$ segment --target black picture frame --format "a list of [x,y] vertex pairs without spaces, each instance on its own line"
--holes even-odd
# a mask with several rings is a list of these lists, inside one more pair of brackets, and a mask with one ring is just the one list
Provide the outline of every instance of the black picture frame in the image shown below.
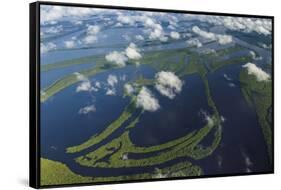
[[[173,180],[188,179],[201,178],[220,177],[265,174],[274,174],[274,16],[253,15],[245,14],[223,13],[180,10],[159,9],[153,8],[130,7],[120,6],[98,5],[91,4],[69,3],[55,2],[39,1],[29,4],[29,37],[30,41],[29,54],[30,63],[29,68],[30,68],[29,87],[29,124],[30,122],[29,131],[29,185],[34,188],[70,187],[75,186],[97,185],[102,184],[113,184],[128,183],[141,182],[162,181]],[[248,174],[246,173],[239,173],[216,175],[207,175],[196,177],[178,177],[159,179],[145,179],[124,181],[102,182],[92,183],[66,184],[42,186],[40,184],[40,112],[40,5],[54,5],[72,7],[78,7],[99,8],[108,9],[131,10],[155,12],[176,13],[184,13],[198,15],[211,15],[220,16],[243,17],[270,19],[272,23],[272,126],[273,124],[272,133],[272,170],[268,172],[252,172]]]

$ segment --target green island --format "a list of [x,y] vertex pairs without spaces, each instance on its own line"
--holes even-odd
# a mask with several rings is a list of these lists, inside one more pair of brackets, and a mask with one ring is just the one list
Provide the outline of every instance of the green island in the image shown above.
[[92,183],[109,182],[116,181],[133,180],[137,180],[154,179],[168,177],[196,176],[202,175],[202,170],[197,166],[192,165],[190,162],[182,162],[166,167],[159,167],[155,169],[149,173],[143,173],[131,175],[114,176],[106,177],[91,177],[79,175],[73,172],[64,164],[60,162],[42,158],[40,159],[41,165],[41,186],[57,185],[61,185],[87,183]]
[[258,120],[262,130],[266,144],[267,144],[268,153],[271,163],[272,161],[272,127],[271,129],[272,123],[272,82],[271,80],[265,81],[257,81],[256,77],[253,75],[249,75],[246,70],[247,69],[243,69],[240,74],[240,80],[242,92],[247,103],[255,108],[258,118]]
[[[197,146],[201,141],[212,129],[216,125],[216,121],[212,124],[208,124],[197,132],[192,132],[181,138],[162,144],[154,146],[148,147],[138,147],[133,144],[130,139],[128,131],[122,134],[120,137],[113,140],[105,145],[100,147],[94,151],[83,156],[77,158],[76,161],[83,166],[94,167],[117,168],[128,167],[147,166],[151,166],[159,164],[175,159],[175,158],[188,156],[194,159],[199,159],[208,155],[212,152],[213,148],[216,148],[217,143],[213,143],[210,147],[204,148],[200,148]],[[153,156],[141,159],[136,159],[124,158],[125,155],[130,155],[131,153],[144,154],[154,152],[158,152],[161,151],[161,152],[155,156]],[[217,137],[214,139],[219,139],[220,134],[216,133]]]
[[[80,81],[80,80],[75,73],[73,73],[59,79],[52,84],[41,91],[40,100],[42,102],[44,102],[54,95],[67,87],[68,87]],[[106,70],[102,67],[96,66],[98,67],[93,67],[93,68],[82,71],[79,73],[87,77],[90,76],[92,76],[98,73],[105,71]]]
[[62,61],[54,63],[46,64],[42,65],[40,69],[41,69],[41,72],[47,72],[53,70],[67,67],[79,64],[83,64],[92,63],[94,66],[94,63],[102,61],[104,56],[103,57],[99,55],[95,55],[93,56],[87,56],[79,58],[67,60]]

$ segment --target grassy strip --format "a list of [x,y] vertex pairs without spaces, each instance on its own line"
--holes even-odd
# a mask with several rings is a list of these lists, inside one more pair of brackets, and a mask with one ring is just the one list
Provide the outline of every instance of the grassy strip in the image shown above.
[[244,49],[245,48],[241,46],[236,44],[236,45],[226,48],[224,48],[217,50],[213,53],[213,52],[208,53],[207,55],[210,56],[214,56],[218,58],[222,57],[223,56],[228,55],[230,54]]
[[248,105],[253,106],[254,106],[252,102],[254,101],[251,99],[251,92],[248,91],[247,88],[241,88],[242,93],[245,99],[248,104]]
[[237,64],[245,62],[249,62],[252,61],[252,57],[249,55],[242,56],[233,58],[226,60],[220,60],[221,57],[228,55],[235,52],[240,51],[247,48],[245,48],[239,45],[236,45],[231,47],[218,50],[215,52],[211,52],[206,54],[202,54],[198,55],[200,58],[200,60],[203,60],[209,66],[211,71],[213,72],[222,67],[226,65],[233,64]]
[[99,55],[95,55],[93,56],[87,56],[74,59],[66,60],[54,63],[49,64],[41,65],[41,72],[45,72],[56,69],[63,68],[74,65],[89,63],[99,62],[104,60],[104,56]]
[[[41,72],[46,72],[52,70],[63,68],[75,65],[90,63],[99,62],[97,63],[104,62],[105,62],[105,54],[98,54],[100,55],[86,56],[68,60],[61,61],[53,63],[42,65],[41,66]],[[163,57],[164,59],[163,55],[167,55],[164,57],[169,57],[172,52],[175,56],[177,52],[183,52],[183,49],[177,49],[175,50],[166,50],[160,51],[160,50],[149,52],[146,53],[144,58],[141,59],[142,62],[149,62],[153,60],[158,57]]]
[[136,79],[132,84],[132,85],[136,85],[140,87],[141,86],[146,86],[153,85],[155,81],[154,79],[148,79],[144,78],[142,75]]
[[136,180],[147,179],[160,178],[175,177],[194,176],[198,176],[203,174],[202,170],[197,166],[193,165],[189,162],[182,162],[168,167],[162,168],[157,168],[150,173],[145,173],[130,175],[117,176],[103,177],[97,177],[83,176],[76,174],[69,169],[66,165],[60,162],[50,160],[41,158],[41,173],[40,175],[41,179],[40,183],[42,186],[53,185],[73,184],[78,183],[82,183],[105,182],[110,182],[128,180]]
[[251,75],[249,75],[245,69],[243,69],[240,74],[240,79],[242,91],[245,98],[247,102],[250,106],[254,106],[257,114],[258,118],[267,146],[269,157],[271,161],[272,159],[272,130],[271,125],[273,124],[269,123],[269,122],[267,118],[270,117],[268,110],[272,109],[272,82],[271,80],[267,81],[257,81],[255,76]]
[[[101,160],[112,153],[118,154],[119,155],[113,157],[119,161],[113,163],[118,167],[117,163],[122,162],[122,159],[123,155],[130,153],[148,153],[156,151],[160,151],[165,149],[170,148],[180,143],[182,143],[191,137],[194,133],[194,132],[187,135],[178,139],[159,145],[148,147],[138,147],[134,145],[131,141],[129,137],[129,133],[128,131],[124,133],[119,137],[113,140],[105,145],[100,147],[94,151],[87,154],[88,155],[82,156],[77,158],[76,161],[82,165],[87,166],[94,166],[95,162],[102,163],[97,161]],[[123,159],[123,165],[125,164]],[[121,148],[120,150],[120,146],[121,144]]]
[[252,61],[252,57],[247,55],[248,56],[243,56],[235,58],[228,60],[213,62],[210,63],[211,70],[214,71],[226,65],[235,64],[250,62]]
[[[67,87],[72,85],[80,81],[80,79],[73,73],[59,79],[49,86],[47,88],[43,89],[41,94],[40,101],[43,102],[44,102],[54,95]],[[105,71],[106,70],[102,67],[96,67],[89,69],[79,72],[83,75],[87,77],[92,76],[98,73]]]
[[72,34],[81,30],[81,28],[79,28],[74,30],[66,32],[65,32],[58,34],[47,37],[40,37],[40,41],[41,43],[45,43],[55,40],[64,36],[66,36]]
[[[115,139],[109,143],[100,147],[96,150],[84,156],[79,157],[75,160],[81,165],[91,167],[101,167],[110,168],[127,167],[150,166],[163,163],[180,157],[187,156],[194,158],[198,156],[204,157],[204,155],[198,153],[197,149],[194,155],[193,150],[202,140],[210,131],[214,126],[215,122],[211,125],[208,124],[197,132],[190,133],[181,138],[163,144],[150,147],[138,147],[133,145],[129,137],[129,133],[128,131],[118,138]],[[146,153],[163,150],[168,148],[172,148],[170,150],[162,151],[157,155],[142,159],[124,159],[124,155],[131,153]],[[103,159],[110,155],[107,161]]]

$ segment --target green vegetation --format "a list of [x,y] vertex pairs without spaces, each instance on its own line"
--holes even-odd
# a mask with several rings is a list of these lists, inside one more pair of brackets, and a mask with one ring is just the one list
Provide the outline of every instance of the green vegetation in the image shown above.
[[69,169],[66,165],[60,162],[50,160],[41,158],[41,176],[40,174],[41,179],[40,183],[42,186],[55,185],[69,184],[80,183],[91,183],[119,181],[128,180],[135,180],[148,179],[168,177],[192,176],[198,176],[203,173],[200,167],[192,165],[190,162],[181,162],[171,166],[163,168],[155,168],[155,170],[149,173],[143,173],[131,175],[115,176],[103,177],[87,176],[83,176],[76,174]]
[[40,177],[41,179],[40,183],[42,186],[51,185],[74,184],[72,183],[88,183],[93,181],[91,177],[84,177],[80,175],[73,173],[65,164],[58,162],[42,158],[41,159],[40,161],[41,165],[41,172]]
[[144,78],[141,74],[133,83],[134,85],[143,86],[148,86],[154,84],[155,80],[154,82],[154,79],[148,79]]
[[89,63],[93,63],[93,66],[95,62],[99,62],[104,61],[104,55],[95,55],[93,56],[87,56],[74,59],[66,60],[54,63],[49,64],[41,65],[41,72],[45,72],[56,69],[63,68],[74,65]]
[[219,58],[220,57],[231,54],[244,49],[245,48],[241,46],[236,44],[237,45],[232,46],[228,48],[223,48],[218,50],[214,53],[211,52],[206,55],[217,57]]
[[[41,65],[41,72],[46,72],[52,70],[63,68],[75,65],[93,63],[91,64],[96,64],[100,65],[104,63],[106,63],[105,56],[104,54],[98,54],[100,55],[86,56],[73,59],[66,60],[48,64]],[[141,60],[147,62],[148,62],[155,59],[157,56],[161,56],[166,55],[165,57],[170,57],[171,55],[169,54],[173,53],[175,56],[177,52],[180,52],[184,50],[180,49],[176,49],[178,50],[173,50],[167,51],[169,50],[163,51],[158,50],[156,51],[148,52],[146,56]],[[174,51],[172,52],[169,51]]]
[[217,52],[212,52],[205,54],[201,54],[198,56],[203,63],[208,66],[208,69],[212,72],[213,72],[222,67],[226,65],[243,63],[252,61],[252,59],[251,55],[246,55],[237,57],[229,58],[231,59],[222,60],[221,58],[228,55],[231,55],[231,53],[234,53],[238,51],[245,50],[245,48],[239,45],[236,45],[228,48],[224,48],[216,51]]
[[[67,87],[72,85],[80,81],[80,80],[75,73],[73,73],[59,79],[49,86],[42,91],[40,99],[41,102],[44,102],[54,95]],[[102,67],[93,67],[95,68],[88,69],[80,72],[80,74],[84,75],[86,77],[92,76],[98,73],[105,71]]]
[[[179,157],[183,157],[187,156],[194,159],[198,159],[204,157],[208,154],[212,153],[217,144],[217,140],[208,148],[199,150],[197,146],[218,122],[213,117],[214,121],[212,123],[208,123],[207,125],[196,132],[192,132],[178,139],[162,144],[154,146],[148,147],[138,147],[134,145],[131,141],[129,137],[129,131],[127,131],[119,137],[91,152],[83,156],[77,158],[76,161],[80,164],[84,166],[93,167],[102,167],[111,168],[126,167],[149,166],[160,164]],[[124,159],[123,155],[129,155],[132,153],[143,154],[150,153],[153,152],[160,152],[156,155],[152,156],[141,159],[132,159],[128,158]],[[215,139],[219,139],[220,134],[218,133]]]
[[136,118],[127,126],[126,125],[126,129],[134,128],[139,121],[141,114],[145,111],[141,110],[141,112],[140,110]]
[[267,81],[257,81],[256,77],[253,75],[249,75],[246,70],[247,69],[243,69],[240,74],[240,80],[241,84],[242,92],[246,100],[249,105],[254,107],[256,111],[259,121],[267,146],[268,152],[271,161],[272,159],[272,131],[271,124],[272,126],[271,119],[272,115],[271,111],[272,107],[272,82],[271,80]]
[[234,64],[245,63],[250,62],[252,61],[252,57],[248,55],[247,56],[243,56],[235,58],[228,60],[219,61],[215,62],[211,62],[210,65],[212,71],[214,71],[226,65]]

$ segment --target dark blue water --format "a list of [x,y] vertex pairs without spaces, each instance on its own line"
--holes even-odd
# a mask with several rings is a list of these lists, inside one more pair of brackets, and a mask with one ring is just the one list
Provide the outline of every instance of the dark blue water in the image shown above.
[[[129,102],[129,99],[123,98],[123,86],[126,82],[119,79],[119,81],[116,87],[117,95],[115,96],[109,96],[105,95],[106,89],[101,89],[97,92],[76,92],[76,89],[79,83],[73,85],[54,95],[52,98],[41,104],[42,122],[41,120],[42,128],[42,135],[51,134],[58,137],[56,142],[56,138],[52,139],[48,145],[54,144],[61,145],[58,147],[64,148],[68,146],[75,145],[83,142],[96,133],[101,132],[104,128],[106,126],[119,116]],[[153,70],[146,66],[136,68],[135,66],[129,66],[124,69],[101,73],[89,79],[93,82],[98,81],[105,84],[109,74],[118,76],[118,78],[126,74],[127,81],[137,76],[136,73],[142,73],[145,77],[150,77],[154,72]],[[93,103],[94,103],[97,110],[94,114],[82,115],[78,114],[79,109]],[[70,135],[63,141],[59,140],[60,132],[60,128],[63,132],[66,128],[68,132],[62,135]],[[46,136],[46,143],[48,139]]]
[[[233,83],[239,84],[239,73],[241,69],[241,64],[239,65],[232,65],[226,66],[212,74],[208,75],[208,78],[212,96],[215,102],[219,112],[225,119],[225,121],[222,125],[223,132],[221,144],[217,150],[208,158],[198,161],[203,168],[205,174],[226,174],[252,172],[263,172],[271,170],[266,146],[260,125],[259,125],[257,116],[254,109],[248,105],[244,98],[239,86],[233,87],[228,86],[229,81],[222,76],[226,74],[231,78]],[[248,158],[251,163],[246,163]]]
[[183,136],[196,129],[198,129],[204,126],[205,122],[199,115],[200,109],[210,113],[210,109],[207,104],[207,100],[205,95],[205,91],[203,82],[198,75],[192,75],[185,77],[183,87],[181,93],[172,100],[164,96],[161,96],[154,88],[150,88],[157,98],[161,107],[158,111],[154,112],[145,112],[142,116],[140,122],[131,130],[130,135],[133,143],[140,146],[150,146],[159,144],[167,142],[171,140],[176,139]]

